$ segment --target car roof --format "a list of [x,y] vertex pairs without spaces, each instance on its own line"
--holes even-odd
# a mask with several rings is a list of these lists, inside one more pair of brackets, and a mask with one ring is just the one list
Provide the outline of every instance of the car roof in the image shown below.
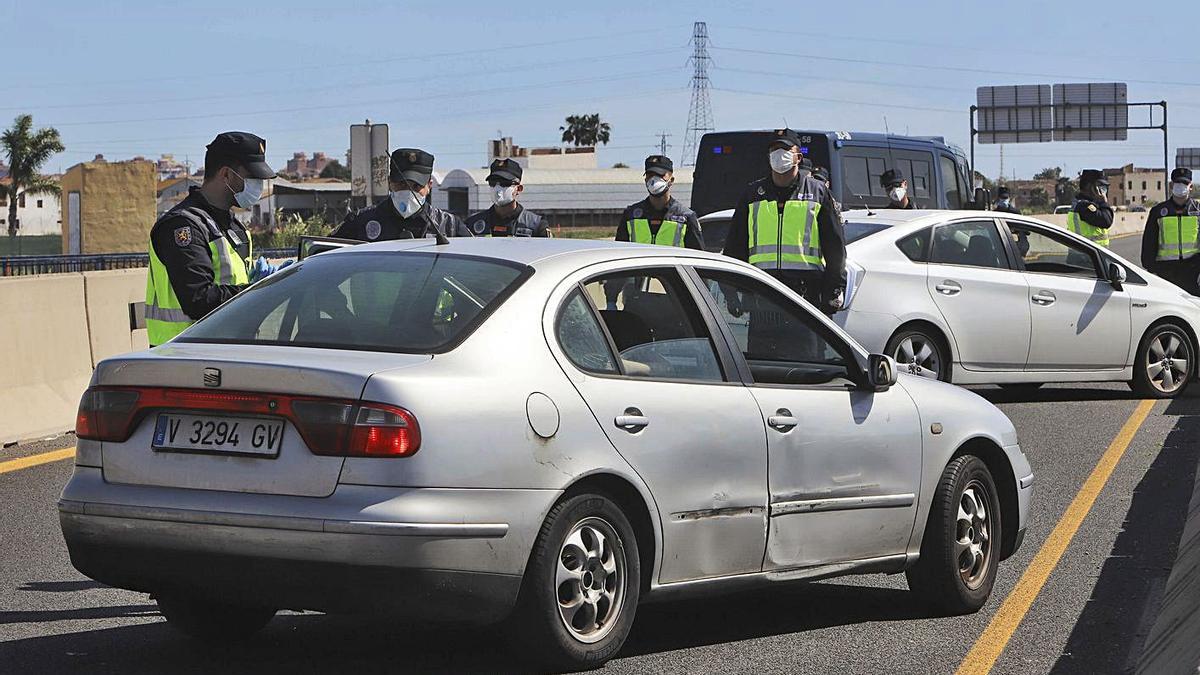
[[405,252],[442,253],[489,258],[534,266],[553,258],[556,262],[566,262],[584,265],[599,262],[637,257],[659,257],[666,256],[729,260],[720,254],[691,249],[605,240],[557,238],[503,237],[458,237],[449,239],[447,244],[438,245],[434,239],[398,240],[362,244],[329,251],[320,255],[349,255],[372,252]]

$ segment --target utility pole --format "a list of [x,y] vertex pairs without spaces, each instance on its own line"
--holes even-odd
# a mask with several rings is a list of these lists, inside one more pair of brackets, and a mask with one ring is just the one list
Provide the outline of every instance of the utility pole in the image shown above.
[[667,151],[669,147],[667,140],[672,134],[663,131],[656,135],[660,136],[659,150],[659,154],[663,155],[667,155]]
[[1004,177],[1004,145],[1000,143],[999,148],[999,160],[1000,164],[999,171],[999,176]]
[[691,42],[693,50],[688,62],[693,66],[693,74],[691,80],[692,91],[688,122],[682,151],[681,164],[685,166],[694,165],[699,142],[704,133],[715,130],[713,119],[709,88],[710,82],[708,74],[711,58],[708,54],[708,32],[706,22],[695,22]]

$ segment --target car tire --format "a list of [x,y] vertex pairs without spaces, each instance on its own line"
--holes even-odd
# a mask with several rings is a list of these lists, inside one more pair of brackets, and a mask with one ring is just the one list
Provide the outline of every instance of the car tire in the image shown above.
[[974,613],[986,603],[994,584],[1002,546],[1002,530],[1001,513],[994,481],[986,464],[975,455],[963,455],[952,460],[943,472],[934,495],[918,561],[906,574],[910,589],[937,611],[952,615]]
[[632,527],[616,502],[602,494],[586,493],[567,497],[553,507],[547,516],[536,540],[524,577],[515,612],[506,625],[518,655],[544,666],[556,669],[591,669],[601,666],[621,649],[632,626],[640,595],[641,579],[638,544]]
[[1153,327],[1143,337],[1136,353],[1132,379],[1130,385],[1134,392],[1145,398],[1173,398],[1183,392],[1190,383],[1195,366],[1196,349],[1186,331],[1174,323],[1165,323]]
[[214,642],[234,642],[247,639],[263,628],[275,615],[276,609],[233,605],[177,595],[156,596],[159,610],[172,627],[193,638]]
[[885,353],[895,360],[900,372],[950,382],[951,373],[948,351],[943,340],[937,335],[926,329],[917,327],[903,329],[894,334],[885,347]]

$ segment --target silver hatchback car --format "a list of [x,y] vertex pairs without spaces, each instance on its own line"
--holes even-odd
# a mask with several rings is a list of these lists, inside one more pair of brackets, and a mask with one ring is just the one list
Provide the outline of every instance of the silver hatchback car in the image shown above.
[[244,637],[263,627],[278,609],[394,613],[421,619],[502,623],[526,655],[548,665],[574,668],[600,665],[619,651],[641,602],[712,590],[861,573],[907,573],[910,587],[946,612],[974,612],[988,599],[1000,562],[1018,548],[1025,532],[1033,475],[1009,419],[982,398],[944,383],[898,374],[890,357],[868,354],[842,330],[772,278],[744,264],[705,252],[608,242],[484,239],[437,245],[431,239],[362,245],[313,256],[258,283],[162,347],[101,362],[79,407],[77,466],[58,506],[73,565],[106,584],[153,594],[171,625],[208,640]]

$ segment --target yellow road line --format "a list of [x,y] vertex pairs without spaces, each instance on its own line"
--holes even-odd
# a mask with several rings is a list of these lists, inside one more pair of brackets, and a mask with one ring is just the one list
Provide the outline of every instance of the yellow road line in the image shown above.
[[52,451],[26,457],[0,462],[0,474],[6,473],[61,460],[73,457],[76,451],[75,447],[65,449]]
[[1012,591],[958,668],[955,675],[983,675],[989,672],[1013,635],[1051,574],[1138,430],[1153,408],[1155,400],[1142,400],[1109,446]]

